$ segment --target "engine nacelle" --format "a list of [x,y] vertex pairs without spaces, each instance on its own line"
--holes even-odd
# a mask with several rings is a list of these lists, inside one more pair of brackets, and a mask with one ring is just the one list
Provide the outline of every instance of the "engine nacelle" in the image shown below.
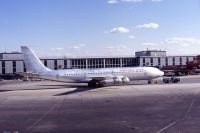
[[107,79],[100,81],[100,84],[104,85],[102,86],[111,85],[117,85],[126,84],[130,82],[129,78],[127,77],[116,77],[108,79]]
[[100,81],[100,84],[105,85],[113,85],[114,84],[114,80],[112,79],[107,79]]
[[122,78],[120,77],[116,77],[114,78],[106,79],[101,81],[100,84],[105,85],[116,85],[123,84]]
[[122,78],[122,80],[124,84],[128,84],[130,81],[131,80],[127,77],[123,77],[125,78]]
[[123,84],[122,78],[121,77],[118,77],[114,78],[114,84]]

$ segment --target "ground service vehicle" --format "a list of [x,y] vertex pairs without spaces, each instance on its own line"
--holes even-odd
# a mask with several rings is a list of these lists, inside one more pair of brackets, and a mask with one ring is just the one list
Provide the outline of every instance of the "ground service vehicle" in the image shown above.
[[176,77],[164,77],[163,80],[164,83],[176,83],[180,82],[180,78]]

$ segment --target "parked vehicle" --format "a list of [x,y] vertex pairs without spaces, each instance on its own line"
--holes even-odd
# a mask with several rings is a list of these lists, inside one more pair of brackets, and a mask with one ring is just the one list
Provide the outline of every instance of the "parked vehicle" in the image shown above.
[[173,77],[164,77],[163,80],[164,83],[176,83],[180,82],[180,78],[172,76]]

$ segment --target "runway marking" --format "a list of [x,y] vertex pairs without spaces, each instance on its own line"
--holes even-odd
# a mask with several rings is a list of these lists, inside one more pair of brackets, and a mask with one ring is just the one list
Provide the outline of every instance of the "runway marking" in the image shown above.
[[194,97],[191,102],[189,107],[182,120],[183,120],[187,119],[187,115],[191,112],[193,106],[197,96],[199,92],[196,92],[195,96]]
[[41,116],[38,120],[33,123],[30,127],[26,128],[26,130],[29,130],[33,128],[40,122],[41,122],[41,120],[47,116],[50,112],[56,108],[59,104],[54,104],[46,113]]
[[156,132],[156,133],[160,133],[167,129],[168,128],[174,125],[175,123],[176,125],[176,121],[174,122],[172,122],[172,123],[168,125]]
[[[181,121],[185,121],[187,118],[192,109],[193,106],[197,96],[199,93],[199,91],[197,91],[193,98],[187,111],[183,117],[184,118],[180,119],[179,129],[180,127],[179,132],[181,132],[181,125],[182,127]],[[182,129],[183,131],[183,126]]]
[[[192,101],[188,110],[187,113],[190,113],[192,108],[195,101],[195,97]],[[186,115],[187,115],[187,114],[186,113]]]

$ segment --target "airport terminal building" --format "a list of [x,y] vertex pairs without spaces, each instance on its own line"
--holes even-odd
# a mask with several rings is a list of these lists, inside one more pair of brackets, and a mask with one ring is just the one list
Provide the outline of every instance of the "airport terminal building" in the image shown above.
[[[82,69],[93,68],[103,68],[122,67],[126,67],[147,66],[152,66],[157,67],[159,68],[163,66],[174,65],[186,65],[187,60],[188,61],[193,61],[195,56],[168,56],[166,55],[166,51],[154,50],[148,50],[144,51],[139,51],[135,53],[135,56],[129,57],[97,57],[67,58],[66,57],[60,58],[40,58],[44,65],[51,69],[74,69],[78,68]],[[26,69],[23,60],[22,54],[18,52],[8,53],[4,52],[6,53],[0,53],[0,74],[1,76],[8,75],[13,75],[17,72],[26,72]]]

